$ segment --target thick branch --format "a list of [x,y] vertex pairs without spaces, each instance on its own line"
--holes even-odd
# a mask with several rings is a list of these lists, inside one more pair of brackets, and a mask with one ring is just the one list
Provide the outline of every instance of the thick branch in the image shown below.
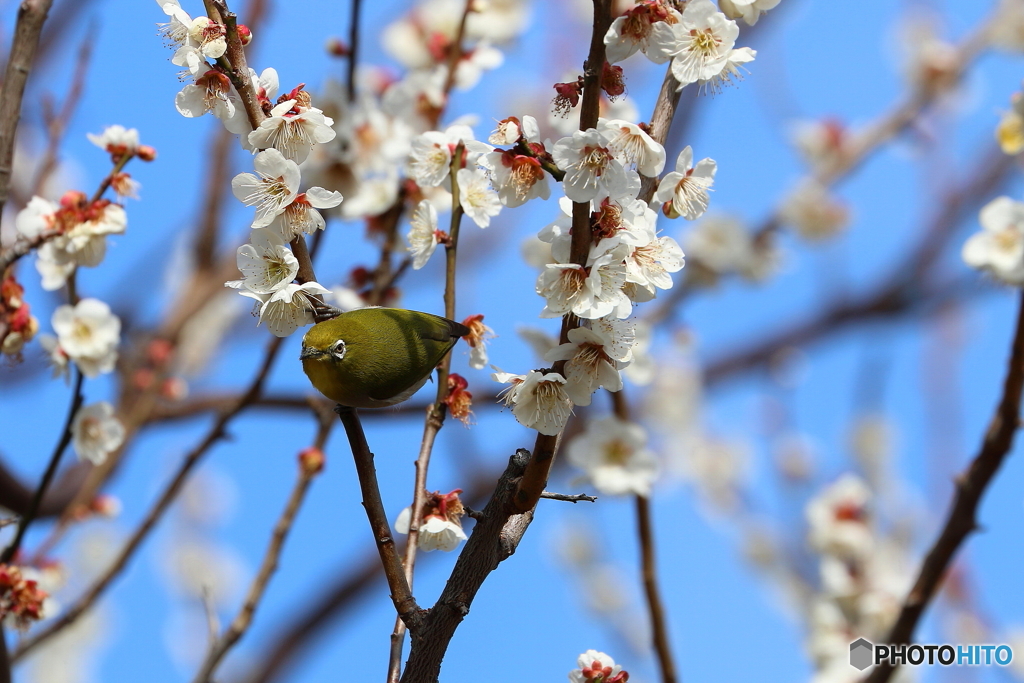
[[[896,621],[885,642],[896,645],[910,643],[917,625],[939,586],[956,553],[969,534],[977,529],[977,508],[987,488],[1012,447],[1020,418],[1021,394],[1024,387],[1024,294],[1022,292],[1010,359],[999,404],[990,422],[977,455],[965,471],[957,478],[955,498],[942,532],[924,559],[921,569]],[[886,662],[877,666],[865,680],[869,683],[886,683],[896,670]]]
[[[583,78],[583,93],[580,112],[580,130],[586,131],[598,125],[601,89],[601,78],[606,57],[604,38],[611,24],[611,0],[594,0],[594,16],[590,47]],[[533,509],[546,486],[557,448],[558,437],[538,434],[534,446],[533,456],[515,492],[515,508],[517,512],[524,513]],[[580,203],[574,202],[572,210],[572,239],[570,249],[570,262],[586,267],[591,245],[590,201]],[[566,344],[568,332],[579,325],[579,320],[571,314],[564,317],[559,342]],[[559,361],[551,368],[556,372],[563,372],[564,361]]]
[[[232,623],[224,633],[211,647],[199,671],[194,679],[194,683],[208,683],[220,661],[248,630],[256,610],[276,569],[283,546],[312,481],[319,472],[320,468],[308,467],[300,459],[299,474],[286,506],[275,526],[259,571],[252,583],[245,601]],[[321,435],[326,439],[326,430],[321,428]]]
[[401,683],[435,683],[438,679],[442,659],[458,626],[468,613],[474,597],[487,576],[504,560],[512,555],[533,518],[533,511],[511,515],[517,480],[522,474],[530,457],[530,452],[520,449],[510,460],[496,487],[494,494],[484,509],[457,561],[444,590],[436,603],[427,613],[419,630],[410,629],[412,636],[412,649]]
[[[19,8],[13,39],[0,94],[0,212],[8,200],[13,166],[13,160],[17,127],[20,119],[21,106],[26,85],[33,63],[43,25],[53,0],[23,0]],[[0,274],[5,270],[0,267]]]

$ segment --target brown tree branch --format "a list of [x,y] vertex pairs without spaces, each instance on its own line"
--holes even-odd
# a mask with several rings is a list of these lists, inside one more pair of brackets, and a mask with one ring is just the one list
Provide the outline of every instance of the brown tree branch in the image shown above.
[[259,396],[276,356],[282,345],[283,338],[274,337],[269,343],[261,366],[246,392],[232,408],[221,415],[196,447],[186,455],[175,474],[140,524],[132,534],[110,566],[77,601],[39,632],[23,642],[14,653],[12,661],[16,661],[78,619],[101,596],[127,565],[131,558],[181,490],[194,467],[210,448],[226,436],[226,428],[234,417]]
[[961,187],[944,194],[938,211],[921,233],[917,244],[908,254],[874,290],[855,298],[835,301],[810,318],[711,362],[704,369],[705,384],[714,384],[741,372],[762,366],[771,360],[779,350],[808,343],[843,329],[856,322],[913,311],[933,297],[947,295],[943,289],[927,283],[928,276],[965,215],[1004,183],[1016,161],[993,148],[983,156],[967,175],[968,181]]
[[351,7],[349,33],[349,49],[348,56],[346,86],[349,106],[354,106],[356,99],[356,81],[357,73],[359,40],[360,36],[359,28],[362,0],[351,0]]
[[[9,57],[6,66],[0,98],[0,213],[6,203],[9,195],[17,128],[20,118],[21,106],[26,85],[33,63],[43,25],[53,0],[23,0],[19,7],[15,29]],[[0,268],[1,275],[5,268]]]
[[[916,580],[904,602],[902,609],[885,642],[895,646],[910,643],[918,623],[937,590],[956,553],[969,535],[978,528],[977,510],[983,495],[1011,449],[1020,420],[1021,394],[1024,387],[1024,293],[1022,293],[1007,371],[1001,398],[984,436],[979,451],[966,470],[957,477],[954,501],[941,533],[925,557]],[[886,662],[878,665],[865,680],[869,683],[886,683],[896,669]]]
[[[637,518],[638,539],[641,552],[641,575],[651,626],[652,643],[657,657],[663,683],[676,683],[677,679],[676,668],[669,639],[666,612],[659,588],[655,555],[655,543],[650,502],[648,496],[636,495],[635,499]],[[614,414],[621,420],[627,422],[632,421],[624,388],[616,392],[610,392]]]
[[[194,683],[208,683],[220,662],[227,653],[244,635],[250,626],[256,610],[262,599],[272,576],[276,571],[283,546],[313,480],[322,471],[323,461],[309,463],[300,454],[298,476],[286,506],[274,528],[259,571],[251,584],[246,598],[236,617],[222,635],[212,643],[206,657],[194,679]],[[321,416],[317,438],[313,448],[322,452],[334,421],[329,413]]]
[[[418,548],[419,530],[426,499],[429,464],[436,437],[444,423],[447,411],[445,400],[449,395],[448,381],[451,363],[451,350],[440,361],[437,370],[437,388],[434,402],[427,411],[419,453],[415,465],[413,500],[410,511],[410,521],[404,556],[405,575],[411,590],[414,583],[415,562]],[[461,222],[463,215],[456,172],[463,166],[464,144],[460,142],[454,151],[449,169],[452,192],[452,210],[449,228],[449,237],[445,246],[446,262],[446,275],[444,295],[445,316],[451,320],[456,320],[456,285],[457,253]],[[400,615],[396,620],[391,639],[387,679],[388,683],[398,683],[401,675],[401,661],[404,644],[405,624]],[[472,0],[465,8],[464,17],[469,13]]]
[[46,469],[27,510],[20,522],[14,539],[0,555],[0,564],[9,563],[19,549],[24,536],[29,526],[35,519],[43,499],[56,473],[61,457],[73,438],[72,428],[75,417],[83,402],[84,398],[82,391],[84,376],[82,372],[76,368],[75,372],[76,376],[71,402],[60,438],[48,462]]
[[487,576],[504,560],[512,555],[533,518],[533,511],[516,514],[514,508],[517,479],[522,475],[530,458],[529,452],[521,448],[510,460],[508,466],[498,482],[494,493],[482,512],[473,531],[459,557],[444,590],[436,603],[423,617],[419,629],[410,628],[412,647],[405,671],[401,679],[402,683],[433,683],[437,681],[443,657],[458,626],[468,613],[474,597]]
[[401,558],[397,551],[387,516],[381,499],[372,453],[369,449],[356,409],[339,405],[335,408],[345,429],[354,459],[363,500],[363,504],[371,527],[396,610],[411,632],[415,633],[422,619],[420,609],[413,596],[404,572]]
[[[583,90],[580,113],[580,130],[585,131],[596,127],[598,122],[601,90],[601,78],[606,58],[604,38],[611,24],[611,0],[594,0],[594,15],[590,46],[587,60],[584,65]],[[537,433],[532,458],[517,487],[515,495],[515,508],[518,513],[524,513],[533,509],[545,488],[558,445],[558,437]],[[570,262],[585,267],[590,252],[592,236],[590,225],[591,203],[587,202],[574,202],[572,210],[572,236],[570,250]],[[559,343],[566,343],[568,332],[579,326],[579,321],[570,313],[563,318]],[[563,371],[565,361],[557,361],[551,369],[559,373]]]

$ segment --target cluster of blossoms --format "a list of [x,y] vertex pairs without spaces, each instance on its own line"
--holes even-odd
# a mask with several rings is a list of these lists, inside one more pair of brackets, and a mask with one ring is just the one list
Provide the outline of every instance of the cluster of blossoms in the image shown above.
[[681,12],[658,0],[645,0],[614,21],[605,39],[608,61],[616,64],[638,51],[643,52],[651,61],[660,64],[671,60],[670,68],[680,88],[696,82],[702,89],[717,91],[741,76],[740,69],[755,58],[756,52],[749,48],[733,48],[739,32],[737,24],[728,17],[743,18],[749,24],[755,23],[762,12],[777,5],[779,0],[726,0],[720,3],[722,11],[709,0],[690,0]]
[[[241,173],[231,181],[236,198],[255,209],[250,242],[238,248],[237,263],[244,279],[225,283],[257,302],[259,318],[275,336],[287,336],[313,321],[313,298],[329,294],[329,290],[315,282],[296,282],[299,266],[288,242],[325,228],[325,220],[319,210],[335,208],[342,202],[342,193],[313,186],[300,193],[301,175],[298,165],[305,161],[314,145],[330,142],[336,137],[332,119],[315,107],[301,85],[278,97],[279,82],[275,69],[266,69],[261,75],[250,69],[251,86],[260,108],[260,120],[254,128],[225,67],[206,60],[218,60],[226,52],[226,28],[205,17],[191,18],[175,0],[157,0],[170,21],[162,26],[162,33],[176,50],[171,63],[186,67],[193,80],[176,97],[175,106],[184,117],[197,117],[209,112],[221,120],[227,130],[240,135],[241,146],[255,152],[254,173]],[[237,27],[243,45],[253,38],[244,26]]]
[[906,540],[879,534],[871,513],[872,491],[860,477],[848,473],[826,488],[806,506],[809,545],[820,555],[819,572],[820,588],[809,603],[809,650],[817,668],[816,681],[854,681],[860,678],[859,672],[852,672],[849,663],[849,643],[859,637],[881,638],[897,616],[912,577],[905,552]]
[[48,594],[38,588],[37,581],[25,578],[21,567],[5,564],[0,566],[0,618],[20,629],[25,630],[33,623],[43,618],[43,606]]
[[[65,193],[57,204],[36,195],[16,217],[16,228],[22,238],[38,244],[36,267],[42,277],[42,288],[51,291],[63,287],[70,275],[80,266],[95,267],[102,261],[106,253],[106,235],[125,233],[127,222],[126,212],[122,206],[101,197],[90,198],[80,191],[72,190]],[[111,125],[100,135],[88,135],[89,140],[111,154],[114,170],[105,182],[102,189],[109,185],[121,197],[136,197],[139,184],[121,169],[131,159],[136,157],[144,161],[151,161],[157,156],[152,147],[140,144],[137,130]]]
[[[638,198],[641,174],[656,178],[665,167],[665,149],[650,137],[645,127],[622,120],[599,119],[597,128],[576,132],[555,142],[550,153],[535,135],[536,123],[529,117],[511,118],[502,121],[490,140],[514,145],[512,149],[488,153],[492,169],[507,169],[503,175],[493,170],[492,179],[505,206],[516,199],[548,195],[543,166],[552,164],[560,171],[565,197],[559,200],[561,214],[538,234],[539,240],[550,245],[550,257],[538,276],[536,290],[547,302],[540,317],[560,317],[571,313],[584,323],[568,333],[567,342],[549,350],[544,360],[564,363],[563,373],[535,370],[522,376],[498,371],[493,378],[512,385],[504,396],[518,421],[545,434],[558,434],[575,405],[590,405],[592,394],[602,387],[613,392],[622,388],[621,371],[631,363],[635,341],[634,325],[627,321],[635,304],[654,299],[657,290],[672,288],[671,274],[683,268],[683,252],[672,238],[657,234],[657,212]],[[689,147],[680,156],[676,172],[665,175],[657,192],[666,215],[696,218],[703,214],[716,167],[708,158],[693,167]],[[585,265],[571,261],[572,202],[589,204],[590,230]]]
[[24,288],[16,280],[13,272],[9,271],[0,283],[0,353],[8,356],[17,357],[21,352],[25,344],[33,339],[39,328],[38,319],[31,314],[31,307],[24,298]]

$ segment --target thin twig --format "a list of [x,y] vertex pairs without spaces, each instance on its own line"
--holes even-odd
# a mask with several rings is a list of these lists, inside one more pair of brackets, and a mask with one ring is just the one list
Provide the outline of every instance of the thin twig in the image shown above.
[[[299,474],[286,506],[275,526],[259,570],[250,587],[246,598],[240,610],[230,625],[223,634],[210,648],[205,659],[192,683],[207,683],[211,678],[219,663],[227,653],[241,638],[249,628],[256,610],[262,599],[271,578],[277,568],[282,549],[311,483],[321,469],[308,466],[300,459]],[[322,429],[321,433],[326,435],[326,429]]]
[[181,490],[193,468],[210,449],[214,445],[226,436],[226,429],[231,420],[259,396],[273,363],[282,345],[283,338],[274,337],[269,343],[261,366],[246,392],[232,408],[221,415],[196,447],[186,455],[171,481],[167,484],[155,503],[125,544],[111,565],[87,591],[60,616],[38,633],[24,641],[14,653],[13,660],[16,661],[78,619],[105,591],[126,566],[131,558]]
[[936,293],[943,294],[942,289],[928,284],[926,277],[939,258],[963,216],[1003,184],[1016,161],[994,148],[985,152],[965,177],[969,180],[964,185],[954,190],[943,193],[940,206],[932,219],[920,233],[917,244],[905,259],[896,265],[874,290],[850,300],[842,299],[833,302],[811,317],[742,349],[727,354],[707,364],[704,369],[704,382],[710,385],[724,380],[740,372],[762,366],[771,360],[779,350],[806,344],[823,336],[849,327],[852,323],[914,310]]
[[[1024,293],[1021,293],[1012,348],[1000,402],[989,424],[977,454],[968,467],[957,477],[954,501],[941,533],[925,557],[918,575],[885,642],[896,646],[909,643],[925,610],[934,596],[955,555],[970,533],[978,529],[977,510],[982,497],[1012,447],[1020,419],[1021,395],[1024,388]],[[887,683],[896,668],[885,662],[877,666],[866,679],[867,683]]]
[[[655,542],[650,502],[647,496],[637,495],[635,499],[637,518],[638,539],[641,552],[641,575],[651,626],[652,643],[657,657],[663,683],[675,683],[677,679],[676,668],[671,648],[666,613],[659,587],[655,554]],[[609,392],[612,399],[614,414],[621,420],[627,422],[631,420],[629,405],[626,399],[625,389],[615,392]]]
[[349,33],[349,48],[347,68],[347,78],[346,83],[348,102],[350,106],[354,106],[356,98],[356,75],[358,60],[359,36],[359,29],[362,0],[351,0],[351,7]]
[[19,549],[24,536],[30,524],[34,521],[46,492],[56,472],[63,453],[72,440],[72,428],[75,417],[83,402],[84,398],[82,391],[84,379],[84,375],[79,369],[75,368],[76,377],[71,402],[60,438],[49,460],[48,465],[34,494],[28,510],[22,518],[13,541],[0,555],[0,564],[9,563]]
[[[466,0],[457,30],[452,43],[449,47],[446,78],[443,89],[445,107],[447,106],[451,91],[454,85],[459,62],[464,55],[463,44],[468,17],[472,11],[475,0]],[[439,108],[436,113],[436,117],[433,123],[436,128],[444,109]]]
[[29,197],[40,194],[44,186],[56,167],[59,148],[65,133],[83,93],[96,32],[94,25],[87,33],[80,46],[76,58],[76,64],[70,87],[59,112],[47,125],[47,146],[30,189]]
[[652,630],[652,638],[660,669],[663,683],[675,683],[677,676],[668,636],[666,614],[658,584],[654,545],[654,536],[649,498],[638,494],[635,498],[638,526],[638,535],[641,552],[642,579]]
[[[415,465],[413,501],[410,511],[410,522],[404,557],[405,574],[411,591],[413,586],[420,525],[426,498],[429,464],[436,437],[444,423],[447,411],[446,399],[449,392],[448,383],[451,361],[450,350],[440,362],[437,369],[437,389],[434,403],[428,408],[419,452]],[[461,221],[463,214],[457,177],[458,170],[464,163],[464,144],[460,142],[454,151],[449,169],[452,189],[452,209],[446,253],[446,283],[444,293],[445,316],[453,321],[456,316],[456,279],[457,253]],[[401,662],[406,628],[403,619],[397,617],[391,637],[387,683],[398,683],[401,675]]]
[[540,498],[574,503],[583,502],[595,502],[599,499],[595,496],[584,494],[564,494],[553,492],[545,491],[541,493]]
[[411,592],[381,499],[372,453],[369,449],[356,409],[339,405],[335,408],[345,429],[353,455],[365,509],[388,583],[396,610],[411,632],[415,633],[420,621],[419,608]]

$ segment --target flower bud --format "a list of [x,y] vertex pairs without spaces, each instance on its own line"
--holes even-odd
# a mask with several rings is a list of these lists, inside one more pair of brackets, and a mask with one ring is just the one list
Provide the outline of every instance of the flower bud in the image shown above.
[[250,44],[253,38],[251,30],[245,25],[239,24],[236,28],[240,41],[243,46],[246,46]]
[[308,476],[312,476],[318,474],[323,470],[325,463],[325,455],[321,449],[314,447],[310,447],[300,452],[299,457],[299,462],[301,470]]

